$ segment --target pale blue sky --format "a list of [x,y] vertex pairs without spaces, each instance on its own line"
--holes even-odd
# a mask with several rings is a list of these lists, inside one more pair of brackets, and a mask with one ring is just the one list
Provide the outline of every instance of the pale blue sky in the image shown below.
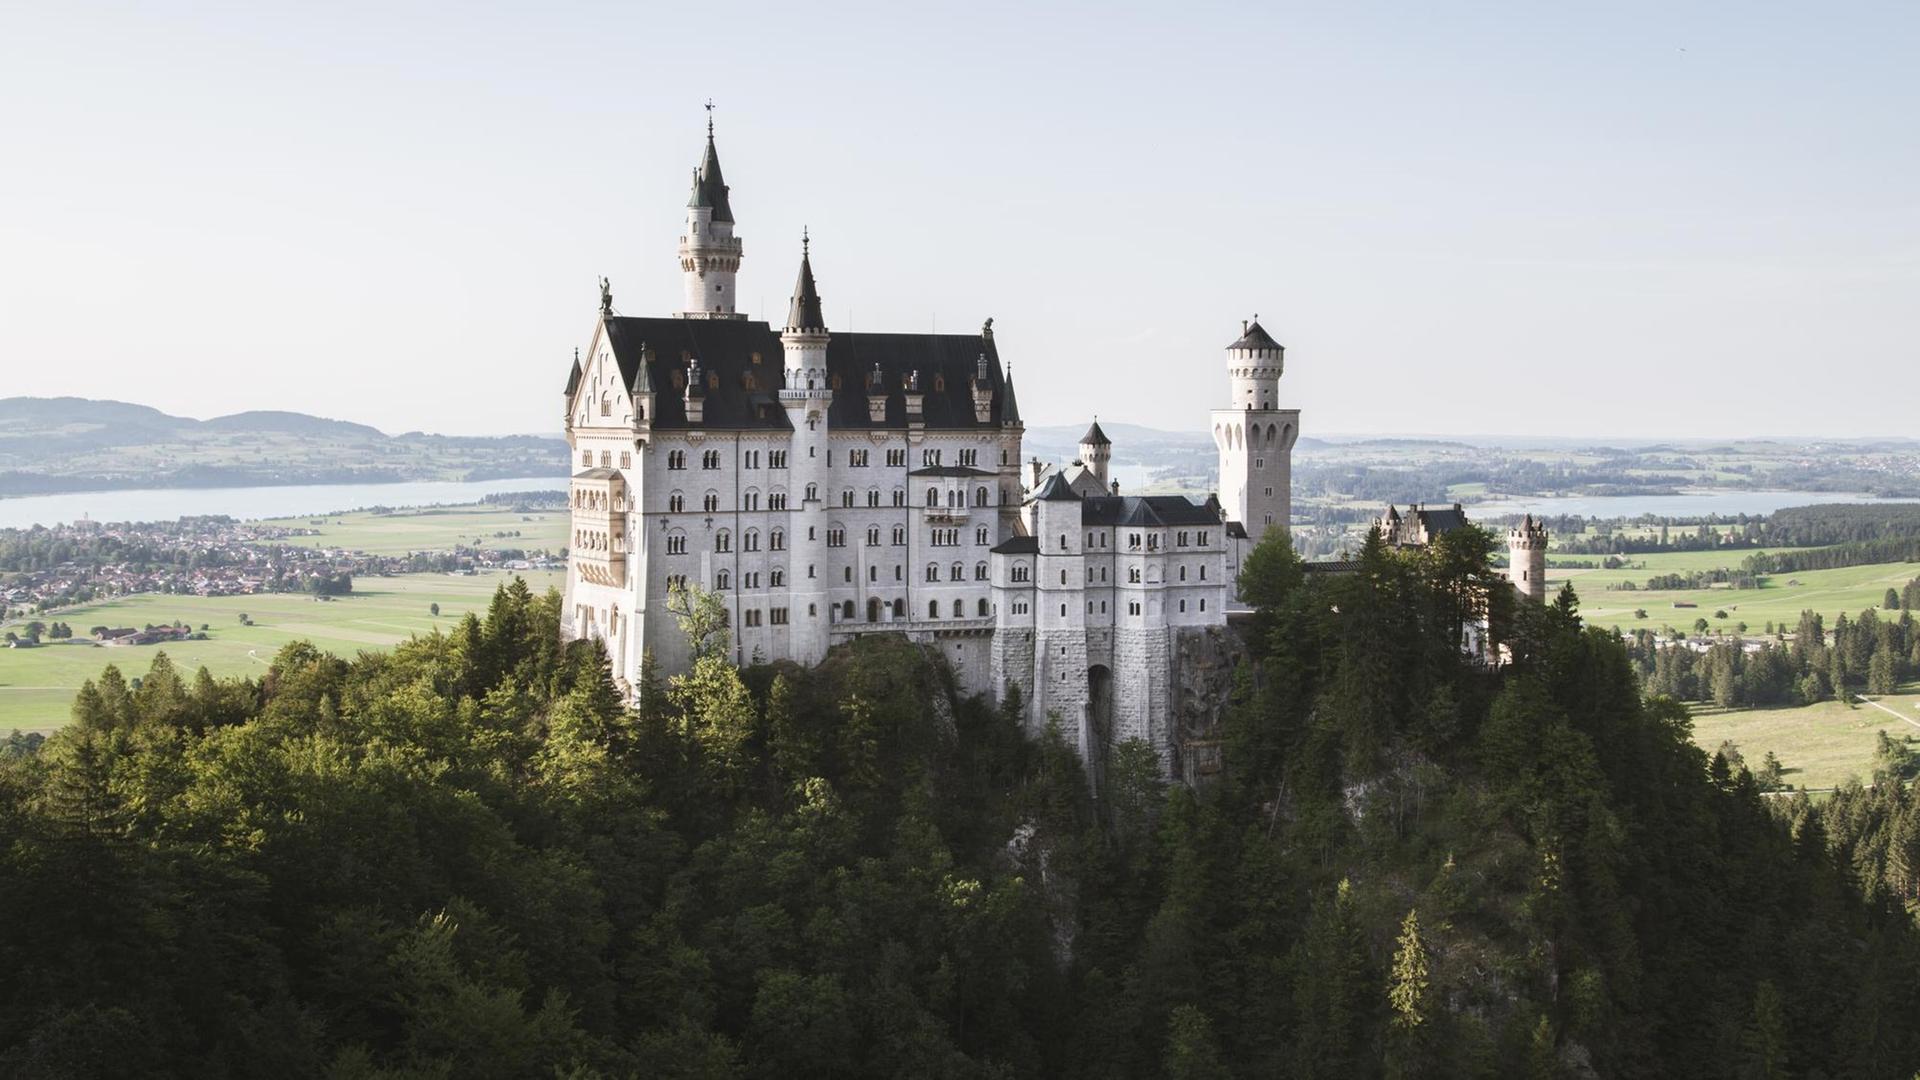
[[710,95],[745,254],[739,291],[758,314],[783,313],[806,223],[832,328],[966,330],[992,315],[1030,425],[1102,418],[1197,430],[1225,395],[1222,348],[1253,311],[1290,347],[1284,395],[1312,433],[1911,434],[1920,381],[1920,6],[1902,4],[945,5],[761,5],[53,4],[4,0],[0,29],[0,394],[112,396],[199,417],[248,408],[291,408],[402,429],[473,433],[556,430],[568,358],[590,329],[602,273],[627,314],[668,314],[680,301],[674,245]]

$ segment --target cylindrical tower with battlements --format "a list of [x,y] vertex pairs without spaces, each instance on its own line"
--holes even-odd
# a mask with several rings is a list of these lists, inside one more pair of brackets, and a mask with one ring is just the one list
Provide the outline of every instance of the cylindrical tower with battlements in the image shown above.
[[1544,603],[1546,596],[1546,556],[1549,537],[1545,526],[1528,515],[1522,524],[1510,530],[1508,536],[1510,562],[1508,576],[1516,590],[1525,598],[1537,603]]

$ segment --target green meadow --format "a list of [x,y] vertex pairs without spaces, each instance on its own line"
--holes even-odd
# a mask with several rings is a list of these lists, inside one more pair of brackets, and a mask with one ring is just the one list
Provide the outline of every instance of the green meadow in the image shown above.
[[318,530],[318,535],[288,538],[287,543],[313,547],[344,549],[382,555],[397,555],[422,551],[450,551],[456,546],[478,546],[558,552],[568,544],[568,515],[563,509],[521,513],[508,508],[466,506],[400,510],[389,513],[358,512],[334,515],[272,519],[260,524]]
[[[49,730],[66,723],[73,692],[111,662],[130,678],[143,674],[156,654],[162,651],[187,675],[203,666],[216,676],[261,674],[275,652],[290,641],[306,640],[329,652],[350,657],[360,650],[385,648],[413,636],[451,627],[466,611],[484,611],[495,590],[514,575],[495,573],[472,576],[422,575],[356,579],[354,593],[327,602],[292,593],[228,597],[204,597],[145,594],[74,608],[49,617],[73,625],[78,635],[95,625],[134,626],[182,621],[196,629],[207,624],[209,639],[150,646],[101,647],[81,638],[30,649],[0,649],[0,734],[10,730]],[[561,586],[564,576],[557,572],[520,573],[537,593]],[[248,615],[253,625],[241,625],[240,615]],[[437,602],[440,615],[430,613]]]
[[[1758,589],[1717,588],[1685,590],[1609,589],[1626,580],[1642,586],[1651,575],[1726,565],[1726,556],[1704,561],[1697,557],[1712,553],[1684,553],[1668,556],[1647,556],[1648,569],[1585,570],[1551,569],[1548,588],[1557,590],[1561,582],[1571,581],[1579,595],[1582,615],[1593,625],[1626,629],[1671,627],[1692,634],[1696,619],[1706,618],[1710,631],[1733,635],[1744,622],[1749,636],[1760,635],[1769,621],[1790,630],[1797,623],[1801,610],[1817,610],[1830,624],[1843,611],[1851,620],[1866,608],[1881,608],[1887,588],[1899,590],[1920,575],[1920,563],[1890,563],[1773,575],[1762,578]],[[1644,620],[1635,615],[1640,608],[1648,613]],[[1698,605],[1692,608],[1673,606],[1677,603]]]
[[1920,737],[1920,683],[1908,683],[1898,693],[1878,699],[1877,704],[1900,715],[1895,716],[1867,701],[1856,701],[1852,707],[1834,700],[1808,706],[1765,709],[1723,709],[1708,705],[1692,706],[1695,743],[1711,753],[1726,739],[1736,744],[1750,769],[1758,770],[1767,751],[1773,752],[1785,766],[1784,782],[1797,786],[1819,789],[1839,786],[1851,779],[1871,781],[1879,732],[1884,730],[1892,737]]

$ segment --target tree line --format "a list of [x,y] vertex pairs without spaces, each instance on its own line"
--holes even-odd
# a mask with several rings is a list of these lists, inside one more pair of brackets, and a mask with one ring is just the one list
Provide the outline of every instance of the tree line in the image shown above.
[[[1837,698],[1848,699],[1854,692],[1888,695],[1904,682],[1920,675],[1920,637],[1911,609],[1901,606],[1896,614],[1868,608],[1851,620],[1842,612],[1829,630],[1821,613],[1803,610],[1789,642],[1783,634],[1755,643],[1735,636],[1701,648],[1685,641],[1662,641],[1649,629],[1636,630],[1628,649],[1648,693],[1685,702],[1709,702],[1722,707],[1801,705]],[[1920,578],[1906,586],[1907,599],[1920,597]]]

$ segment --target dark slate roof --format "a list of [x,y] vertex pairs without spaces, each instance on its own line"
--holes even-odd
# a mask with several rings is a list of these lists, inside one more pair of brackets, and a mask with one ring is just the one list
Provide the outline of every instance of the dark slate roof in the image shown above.
[[1015,536],[1008,539],[990,549],[991,553],[1002,554],[1037,554],[1039,550],[1038,538],[1034,536]]
[[569,404],[574,393],[583,375],[583,370],[576,350],[570,374],[568,378],[564,392],[565,396],[569,398]]
[[1464,527],[1471,523],[1460,506],[1456,505],[1448,508],[1436,509],[1416,508],[1410,512],[1418,518],[1430,536],[1438,536]]
[[1086,497],[1082,518],[1082,524],[1100,526],[1130,526],[1147,527],[1220,525],[1219,511],[1212,502],[1197,503],[1183,496],[1174,495],[1152,496],[1107,496]]
[[[657,429],[791,429],[788,419],[776,396],[784,381],[783,348],[779,332],[763,321],[612,316],[606,319],[607,336],[628,386],[636,379],[643,344],[652,347],[649,379],[656,397],[652,426]],[[903,382],[915,370],[921,375],[924,425],[931,429],[976,429],[1000,426],[1008,397],[993,341],[973,334],[936,335],[840,332],[832,335],[828,349],[828,374],[839,382],[828,414],[831,427],[844,430],[907,428]],[[699,360],[703,374],[714,380],[705,393],[702,423],[687,423],[683,398],[688,356]],[[986,424],[976,420],[970,386],[983,344],[992,359],[993,405]],[[872,421],[867,404],[867,379],[878,364],[887,396],[883,420]],[[755,389],[744,386],[748,374],[755,378]]]
[[1095,420],[1084,435],[1079,439],[1079,445],[1113,445]]
[[1249,539],[1249,535],[1243,523],[1229,520],[1225,525],[1226,535],[1232,539]]
[[794,293],[791,300],[787,328],[795,330],[825,330],[825,325],[821,302],[810,265],[810,259],[803,247],[803,257]]
[[1075,500],[1082,498],[1074,490],[1061,473],[1056,471],[1050,474],[1033,493],[1031,499],[1038,501],[1052,501]]
[[733,219],[728,198],[728,188],[723,179],[712,135],[710,131],[703,160],[695,175],[688,207],[711,207],[713,221],[732,223]]
[[908,475],[919,477],[987,477],[996,475],[994,471],[964,466],[932,466],[912,470]]
[[1004,377],[1003,411],[1005,422],[1010,423],[1019,423],[1020,419],[1014,385],[1009,370]]
[[1303,571],[1308,573],[1335,574],[1354,573],[1359,571],[1363,564],[1358,560],[1336,560],[1332,561],[1310,561],[1301,563]]
[[1227,348],[1235,350],[1241,349],[1252,350],[1277,350],[1282,347],[1262,328],[1258,322],[1254,321],[1246,327],[1241,337]]

